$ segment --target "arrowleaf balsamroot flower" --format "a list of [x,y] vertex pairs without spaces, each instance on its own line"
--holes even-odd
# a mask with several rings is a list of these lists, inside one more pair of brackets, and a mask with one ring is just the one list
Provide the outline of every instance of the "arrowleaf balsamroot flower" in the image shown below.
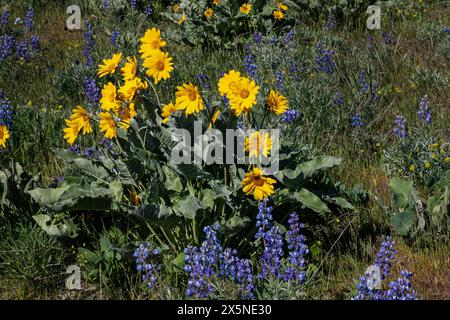
[[245,143],[245,149],[249,154],[250,158],[259,156],[261,154],[266,157],[270,154],[272,147],[272,139],[268,133],[261,133],[257,131],[251,134],[249,138],[246,138]]
[[134,97],[137,91],[142,90],[144,90],[148,88],[148,84],[144,81],[143,83],[142,80],[138,77],[136,77],[132,80],[126,81],[124,85],[118,90],[119,94],[119,98],[122,100],[129,101],[133,100]]
[[178,110],[176,106],[172,103],[170,103],[163,106],[163,107],[161,115],[163,118],[162,123],[166,124],[170,119],[170,116]]
[[78,136],[79,131],[77,126],[73,124],[73,121],[71,120],[65,119],[66,125],[67,127],[63,129],[65,136],[64,134],[64,139],[66,139],[69,144],[72,145],[74,144]]
[[147,69],[146,76],[153,77],[155,85],[163,79],[165,80],[170,78],[170,72],[174,70],[172,61],[171,63],[172,58],[167,53],[160,51],[156,51],[150,56],[145,59],[143,65]]
[[134,57],[127,57],[127,63],[125,63],[124,67],[121,68],[121,73],[124,80],[125,81],[129,81],[133,80],[136,76],[137,72],[137,64],[136,57],[132,56]]
[[254,167],[250,172],[245,174],[245,177],[242,182],[243,187],[243,191],[248,195],[253,195],[256,201],[260,201],[267,198],[275,192],[273,185],[277,182],[273,179],[268,177],[263,176],[263,171],[259,168]]
[[270,111],[271,111],[278,115],[284,114],[287,111],[288,107],[288,101],[285,96],[284,96],[277,92],[273,90],[271,90],[268,96],[267,101]]
[[92,129],[88,113],[86,109],[85,109],[81,106],[77,106],[73,111],[71,118],[72,125],[76,127],[78,131],[78,132],[82,132],[84,134],[88,134],[92,133]]
[[116,132],[117,127],[116,123],[112,115],[108,112],[101,112],[100,115],[100,121],[99,128],[100,126],[100,131],[104,133],[105,137],[111,139],[116,137],[117,135],[117,130]]
[[224,76],[219,80],[218,87],[219,92],[222,96],[226,96],[229,97],[236,88],[241,79],[241,77],[240,72],[236,72],[235,70],[232,70],[228,72],[230,73],[224,74]]
[[176,102],[175,104],[178,110],[184,110],[187,115],[197,113],[203,110],[203,100],[200,94],[197,86],[195,86],[191,83],[185,84],[177,87],[176,98]]
[[100,100],[101,108],[106,111],[112,110],[117,113],[122,104],[122,102],[121,101],[117,99],[117,90],[114,84],[110,82],[108,84],[104,85],[104,86],[101,93],[102,93],[102,97]]
[[10,134],[8,129],[7,126],[3,125],[1,125],[0,128],[0,146],[4,148],[6,148],[6,141],[10,138]]
[[280,10],[275,10],[273,13],[273,15],[274,19],[280,21],[284,19],[285,17],[284,13]]
[[119,110],[118,115],[120,119],[119,126],[120,127],[126,130],[130,127],[131,121],[136,115],[135,107],[134,103],[129,103],[131,104],[127,107],[123,107]]
[[215,124],[220,114],[220,110],[217,110],[213,115],[211,119],[211,120],[210,124],[208,128],[211,129],[214,124]]
[[204,16],[208,19],[209,19],[213,16],[214,12],[212,8],[209,8],[204,11]]
[[231,108],[235,115],[239,116],[243,113],[249,113],[252,109],[256,102],[256,98],[259,92],[259,88],[254,81],[246,77],[242,77],[235,87],[231,91],[231,93],[227,95],[230,101]]
[[241,9],[239,9],[242,14],[246,14],[246,15],[250,13],[252,9],[252,5],[248,3],[243,4],[240,8]]
[[141,43],[140,51],[142,59],[148,58],[149,57],[156,53],[161,51],[162,48],[166,46],[166,41],[163,40],[161,36],[161,32],[159,29],[153,28],[148,30],[147,30],[142,38],[140,39]]
[[99,65],[97,75],[101,78],[105,76],[110,74],[114,74],[122,59],[122,53],[117,53],[116,55],[115,53],[111,59],[105,59],[103,60],[103,64]]

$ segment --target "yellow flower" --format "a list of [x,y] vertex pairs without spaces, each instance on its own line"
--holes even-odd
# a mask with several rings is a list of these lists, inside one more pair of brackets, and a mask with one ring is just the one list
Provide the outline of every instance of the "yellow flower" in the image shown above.
[[242,113],[247,113],[251,111],[253,107],[256,103],[256,98],[259,91],[259,88],[254,81],[249,79],[243,76],[236,86],[229,95],[230,103],[232,109],[236,116],[240,116]]
[[275,192],[273,186],[276,182],[274,179],[264,176],[262,170],[258,168],[253,168],[253,170],[245,174],[245,177],[242,182],[243,187],[243,191],[248,195],[253,194],[255,200],[260,201],[267,198]]
[[288,6],[280,2],[278,2],[277,5],[278,9],[282,11],[288,11]]
[[447,157],[443,160],[447,163],[450,163],[450,157]]
[[177,22],[178,25],[180,25],[187,20],[187,17],[184,13],[179,19]]
[[178,86],[176,94],[176,102],[175,104],[178,110],[185,110],[186,116],[191,114],[200,112],[203,108],[203,100],[201,96],[197,87],[190,83],[188,84],[183,84],[183,86]]
[[70,120],[67,119],[65,120],[67,127],[63,130],[65,134],[64,137],[70,145],[74,144],[78,136],[79,131],[77,126],[73,124],[74,123]]
[[249,154],[250,158],[259,156],[261,154],[266,157],[270,154],[272,147],[272,139],[268,133],[261,134],[257,131],[251,134],[249,138],[246,138],[245,145],[245,149]]
[[218,110],[213,114],[209,127],[210,130],[212,127],[216,122],[220,114],[220,110]]
[[173,7],[173,10],[175,13],[179,13],[180,11],[180,6],[177,2]]
[[431,167],[431,163],[427,161],[426,163],[425,161],[425,168],[428,169]]
[[166,124],[170,119],[170,116],[178,110],[176,106],[172,103],[166,104],[168,105],[163,106],[163,109],[161,115],[163,118],[162,123]]
[[280,21],[284,19],[285,15],[284,14],[281,10],[275,10],[273,13],[273,15],[275,19],[276,20]]
[[239,9],[242,14],[246,14],[246,15],[250,13],[252,9],[252,5],[247,3],[243,4],[240,8],[241,9]]
[[288,108],[288,101],[285,96],[284,96],[277,92],[273,90],[271,90],[268,96],[267,101],[270,111],[274,112],[275,114],[280,115],[286,112]]
[[121,106],[122,102],[117,99],[117,93],[115,85],[113,83],[109,82],[108,84],[104,85],[104,86],[102,90],[102,96],[100,100],[101,108],[106,111],[112,110],[115,112],[117,112]]
[[156,84],[163,79],[165,80],[170,78],[170,72],[174,70],[172,61],[171,63],[172,58],[166,53],[161,51],[157,51],[151,56],[145,59],[143,65],[147,69],[146,76],[153,77],[155,85]]
[[116,127],[116,123],[112,115],[108,112],[101,112],[100,115],[100,121],[99,128],[100,126],[100,131],[104,133],[105,137],[111,139],[115,138],[117,136]]
[[142,82],[142,80],[138,77],[137,77],[132,80],[128,81],[127,80],[124,84],[118,91],[120,95],[120,99],[127,101],[132,101],[137,91],[141,90],[146,89],[148,88],[148,84],[146,82]]
[[221,5],[222,1],[223,0],[213,0],[213,4],[219,6],[217,5]]
[[136,77],[137,69],[137,64],[136,57],[132,56],[134,57],[128,57],[127,60],[128,61],[121,69],[121,73],[124,80],[124,81],[128,81],[132,80]]
[[214,13],[213,9],[212,8],[208,8],[208,9],[204,11],[204,16],[208,19],[212,17]]
[[128,129],[131,125],[131,121],[136,115],[135,107],[134,103],[130,103],[129,107],[124,107],[119,110],[118,115],[120,119],[119,126],[120,127],[124,129]]
[[437,158],[437,154],[436,153],[432,153],[431,157],[433,158],[431,159],[436,159]]
[[3,146],[1,147],[6,148],[6,143],[9,138],[10,138],[10,134],[8,129],[7,126],[3,125],[1,125],[0,128],[0,146]]
[[140,199],[137,193],[138,192],[133,191],[131,192],[130,193],[130,199],[132,203],[136,206],[139,206],[140,204]]
[[438,148],[439,144],[438,143],[434,143],[429,145],[429,149],[434,151],[435,150]]
[[87,134],[92,133],[92,128],[90,122],[89,116],[87,110],[80,106],[77,106],[73,111],[71,118],[72,125],[76,127],[79,133],[81,130],[83,134]]
[[218,85],[219,92],[222,96],[231,94],[236,88],[241,79],[240,73],[233,70],[231,70],[220,79]]
[[166,43],[161,37],[161,32],[159,29],[153,28],[148,30],[147,30],[142,38],[140,39],[141,43],[140,51],[142,59],[149,57],[155,53],[160,51],[165,45],[166,47]]
[[109,74],[114,74],[121,61],[122,57],[122,53],[118,53],[113,55],[112,59],[105,59],[103,60],[103,64],[99,65],[99,68],[97,74],[100,78],[105,76]]
[[415,165],[411,165],[409,169],[411,172],[415,172],[416,168],[415,169]]

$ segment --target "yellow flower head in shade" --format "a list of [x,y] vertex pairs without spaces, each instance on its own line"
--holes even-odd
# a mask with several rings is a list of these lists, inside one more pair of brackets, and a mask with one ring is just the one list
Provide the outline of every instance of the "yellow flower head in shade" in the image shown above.
[[445,163],[450,163],[450,157],[446,157],[444,160]]
[[270,110],[271,111],[278,115],[280,115],[286,112],[288,108],[288,101],[285,96],[284,96],[277,92],[273,90],[271,90],[268,96],[267,101],[268,106]]
[[122,59],[122,53],[117,53],[116,55],[115,53],[111,59],[105,59],[103,60],[103,64],[100,64],[98,70],[97,74],[100,78],[105,76],[109,74],[114,74]]
[[177,22],[178,25],[180,25],[187,20],[187,17],[184,13],[179,19]]
[[209,124],[209,129],[213,128],[212,127],[216,122],[220,114],[220,110],[217,110],[213,115],[211,119],[210,126]]
[[180,11],[180,6],[177,2],[173,7],[173,12],[175,13],[179,13]]
[[203,100],[199,92],[198,88],[191,83],[185,84],[177,87],[176,98],[176,102],[175,104],[178,110],[184,110],[186,115],[190,115],[191,114],[200,112],[203,108]]
[[213,4],[219,6],[217,5],[221,5],[222,1],[223,0],[213,0]]
[[280,21],[284,19],[285,15],[284,14],[281,10],[276,10],[273,12],[273,16],[275,19],[276,20]]
[[163,79],[165,80],[170,78],[170,72],[174,70],[172,61],[171,63],[172,58],[166,53],[161,51],[157,51],[151,56],[145,59],[143,65],[147,69],[146,76],[153,77],[155,85],[156,84]]
[[243,187],[243,191],[248,195],[253,194],[255,200],[260,201],[267,198],[275,192],[273,186],[276,182],[274,179],[264,176],[262,170],[259,168],[253,168],[253,170],[245,174],[245,177],[242,182]]
[[163,118],[162,123],[166,124],[170,119],[170,116],[178,110],[176,106],[172,103],[170,103],[163,106],[163,107],[161,115]]
[[138,192],[133,191],[131,192],[130,193],[130,199],[132,203],[136,206],[139,206],[140,204],[140,199],[137,193]]
[[10,138],[10,134],[8,129],[7,126],[3,125],[1,125],[0,128],[0,146],[3,146],[1,147],[6,148],[6,143],[9,138]]
[[132,80],[136,77],[137,71],[137,64],[136,57],[132,56],[134,57],[128,57],[127,60],[128,62],[120,69],[124,81],[128,81]]
[[117,132],[116,130],[117,128],[116,123],[112,115],[108,112],[101,112],[100,115],[100,121],[99,128],[100,126],[100,131],[104,133],[105,137],[111,139],[115,138],[117,136]]
[[411,172],[415,172],[416,168],[415,165],[410,165],[409,171],[410,170]]
[[243,76],[236,86],[228,96],[230,100],[231,109],[232,109],[236,116],[240,116],[243,113],[247,113],[251,111],[253,107],[256,103],[256,98],[259,92],[259,88],[254,81],[249,79]]
[[78,131],[82,131],[83,134],[87,134],[92,133],[92,129],[89,117],[87,110],[80,106],[77,106],[73,111],[73,113],[71,117],[72,125],[76,126]]
[[117,91],[115,86],[113,83],[109,82],[108,84],[104,85],[102,90],[101,92],[102,96],[100,100],[100,104],[102,109],[106,111],[112,110],[116,113],[121,106],[122,102],[117,99]]
[[272,147],[272,139],[268,133],[264,133],[262,134],[258,131],[251,133],[250,138],[246,138],[245,143],[245,151],[249,152],[249,156],[250,158],[259,156],[261,154],[266,157],[270,154]]
[[144,81],[144,82],[138,77],[137,77],[132,80],[128,81],[126,81],[122,87],[118,90],[120,99],[125,101],[129,101],[133,100],[136,93],[137,92],[148,88],[148,84]]
[[277,5],[278,9],[282,11],[288,11],[288,6],[280,2],[278,2]]
[[66,119],[65,121],[67,127],[63,129],[64,133],[64,137],[70,145],[73,145],[76,140],[78,136],[79,131],[77,126],[73,124],[74,123],[70,120]]
[[204,11],[204,16],[208,19],[212,17],[214,13],[213,9],[212,8],[208,8],[208,9]]
[[425,161],[425,168],[428,169],[431,167],[431,163],[427,161],[426,163]]
[[242,14],[246,14],[246,15],[250,13],[252,9],[252,5],[247,3],[243,4],[240,8],[241,9],[239,9]]
[[166,42],[162,39],[160,30],[155,28],[154,28],[147,30],[142,38],[140,39],[141,43],[140,52],[143,59],[152,55],[156,52],[160,51],[162,48],[166,46]]
[[136,115],[135,107],[134,103],[129,103],[131,104],[127,107],[123,107],[119,110],[118,115],[120,119],[119,126],[120,127],[126,130],[130,127],[131,123],[131,121]]
[[231,94],[233,91],[237,86],[241,79],[241,77],[240,73],[235,71],[236,70],[231,70],[220,79],[218,85],[219,93],[223,96]]

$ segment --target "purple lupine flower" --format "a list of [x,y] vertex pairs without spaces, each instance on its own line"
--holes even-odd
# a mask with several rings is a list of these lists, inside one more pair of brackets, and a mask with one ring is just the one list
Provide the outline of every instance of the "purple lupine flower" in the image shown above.
[[208,81],[208,76],[205,74],[202,73],[197,75],[197,79],[199,80],[201,86],[204,90],[208,90],[210,89],[210,85]]
[[369,86],[367,82],[366,81],[366,74],[364,70],[361,70],[359,73],[358,80],[359,88],[359,92],[362,94],[364,94],[368,92],[369,88]]
[[419,118],[427,125],[431,123],[432,118],[432,114],[430,109],[429,108],[429,103],[428,96],[426,95],[421,99],[420,103],[420,107],[418,113]]
[[377,91],[378,87],[378,83],[375,81],[371,83],[371,90],[370,88],[371,94],[371,100],[374,104],[377,100],[378,102],[378,95]]
[[15,47],[15,40],[14,36],[7,35],[3,35],[1,36],[0,37],[0,60],[4,60],[8,58],[12,53],[12,52]]
[[96,151],[94,147],[89,147],[85,149],[84,149],[82,153],[84,155],[90,160],[94,159],[96,155]]
[[412,286],[411,279],[414,274],[406,270],[401,270],[401,276],[395,281],[391,281],[389,284],[389,289],[385,292],[383,296],[383,300],[417,300],[416,293]]
[[289,45],[293,41],[294,37],[294,30],[292,29],[290,29],[284,36],[283,40],[285,45]]
[[336,27],[336,19],[333,13],[330,12],[327,18],[326,30],[327,29],[329,31],[334,30]]
[[359,113],[357,113],[352,117],[351,126],[354,127],[358,127],[360,128],[364,126],[364,122],[363,124],[362,119]]
[[10,13],[8,10],[4,10],[2,14],[2,16],[0,20],[0,24],[3,25],[7,25],[9,21]]
[[130,4],[132,8],[132,9],[136,9],[137,4],[137,0],[130,0]]
[[299,111],[298,111],[294,109],[290,109],[284,113],[281,118],[281,121],[285,123],[291,123],[298,119],[299,115]]
[[299,64],[297,62],[293,61],[290,64],[288,72],[289,72],[289,74],[294,80],[298,81],[301,79],[300,74]]
[[109,7],[109,0],[103,0],[102,5],[102,7],[100,7],[104,10],[108,9]]
[[392,33],[386,31],[382,33],[382,40],[383,44],[388,45],[393,43],[393,37]]
[[[153,288],[157,279],[157,272],[159,271],[160,267],[156,260],[159,253],[157,249],[150,250],[151,244],[148,242],[142,244],[137,248],[133,254],[136,262],[136,270],[142,273],[142,280],[147,284],[149,288]],[[152,263],[149,263],[149,260],[152,260]]]
[[282,71],[280,70],[276,70],[275,73],[275,87],[284,94],[286,93],[286,90],[284,84],[284,75]]
[[343,92],[337,91],[334,96],[334,103],[336,106],[340,106],[344,105],[345,102],[344,97],[342,93]]
[[318,72],[324,72],[322,73],[332,74],[334,71],[335,66],[334,57],[335,51],[333,50],[329,50],[324,48],[324,44],[321,42],[319,42],[316,47],[317,51],[316,60],[315,60]]
[[390,275],[390,270],[392,266],[392,262],[394,259],[397,252],[395,249],[395,243],[389,235],[381,244],[380,250],[378,251],[377,256],[375,262],[375,266],[379,267],[381,272],[381,280],[383,280]]
[[406,124],[406,120],[403,116],[397,115],[394,120],[395,126],[393,130],[393,134],[397,137],[399,138],[403,138],[407,136]]
[[100,90],[96,83],[95,79],[93,78],[85,77],[84,84],[84,92],[85,96],[90,103],[95,103],[99,102],[100,98]]
[[284,277],[284,281],[289,282],[304,283],[306,279],[306,271],[305,273],[306,262],[304,256],[309,253],[308,247],[305,243],[305,239],[304,235],[300,234],[301,229],[304,228],[304,225],[300,223],[299,217],[297,213],[292,213],[288,221],[290,228],[287,233],[287,241],[289,253],[288,264],[285,270]]
[[70,145],[68,148],[68,151],[78,154],[81,154],[81,150],[79,145],[77,144],[72,144],[74,145]]
[[84,41],[86,46],[84,50],[83,49],[83,54],[86,59],[86,63],[85,61],[86,66],[91,67],[95,65],[94,59],[93,59],[92,55],[92,51],[95,44],[94,39],[92,28],[92,26],[88,19],[85,23],[86,30],[83,34]]
[[17,55],[19,59],[24,59],[22,60],[27,61],[30,59],[30,55],[28,50],[28,46],[29,46],[27,41],[20,41],[17,45],[16,49],[17,51]]
[[0,125],[3,125],[8,127],[8,129],[11,129],[13,123],[14,115],[15,112],[10,100],[6,98],[3,92],[4,91],[1,91],[0,102]]
[[115,30],[116,31],[112,31],[111,36],[111,42],[113,46],[116,46],[118,44],[117,41],[120,36],[120,32]]
[[258,45],[259,44],[261,44],[263,37],[263,36],[261,32],[254,32],[253,35],[253,39],[254,43]]
[[153,13],[153,9],[151,4],[149,4],[145,6],[144,10],[145,16],[146,14],[147,19],[150,19]]
[[250,78],[256,80],[258,74],[257,72],[258,68],[255,62],[255,58],[251,50],[251,49],[250,45],[246,45],[246,54],[243,61],[244,67],[244,69]]
[[368,34],[367,36],[367,40],[368,48],[372,50],[375,48],[375,39],[373,35],[374,34]]
[[31,45],[32,49],[36,51],[40,50],[40,39],[39,35],[33,35],[31,38]]
[[34,22],[35,13],[33,9],[33,8],[30,7],[27,11],[24,19],[24,23],[27,29],[30,31],[32,30]]
[[444,33],[450,33],[450,27],[445,27],[444,29]]

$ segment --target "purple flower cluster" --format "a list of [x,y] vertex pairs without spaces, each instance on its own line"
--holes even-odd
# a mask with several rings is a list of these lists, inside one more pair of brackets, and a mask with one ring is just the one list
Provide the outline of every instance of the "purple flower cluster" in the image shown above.
[[393,37],[392,33],[386,31],[382,33],[382,40],[383,44],[388,45],[393,43]]
[[378,87],[378,83],[375,81],[371,83],[371,102],[375,103],[376,102],[378,101],[378,95],[377,91]]
[[405,138],[407,135],[408,134],[406,128],[406,120],[403,116],[399,115],[397,115],[394,120],[395,126],[393,130],[393,133],[396,137],[401,138]]
[[223,278],[227,278],[235,282],[239,287],[239,292],[240,298],[245,299],[254,299],[254,281],[251,263],[248,259],[240,259],[237,255],[237,250],[228,248],[222,251],[224,252],[219,253],[219,276]]
[[355,127],[359,127],[360,128],[364,126],[364,123],[362,122],[362,118],[360,114],[358,113],[356,113],[352,118],[351,122],[351,126],[355,128]]
[[94,39],[91,23],[87,20],[86,20],[85,24],[86,30],[83,34],[83,36],[86,46],[82,53],[86,59],[85,65],[89,67],[93,67],[95,64],[94,60],[92,56],[92,51],[95,44]]
[[0,60],[4,60],[8,58],[12,53],[15,47],[15,40],[14,36],[4,34],[6,35],[0,35]]
[[24,23],[26,27],[30,32],[33,28],[35,13],[33,9],[33,8],[30,7],[27,11],[24,19]]
[[293,61],[290,63],[289,70],[289,74],[294,80],[298,81],[301,79],[300,74],[299,64],[297,62]]
[[309,253],[308,247],[305,243],[305,236],[299,233],[304,226],[299,220],[299,217],[297,213],[292,213],[288,221],[290,228],[287,233],[287,241],[289,253],[288,264],[285,270],[284,276],[284,280],[288,282],[291,281],[300,283],[304,283],[306,279],[306,273],[304,270],[306,266],[306,262],[304,256]]
[[258,74],[257,72],[258,68],[255,62],[255,58],[251,50],[250,45],[246,45],[246,54],[243,61],[244,67],[245,72],[253,79],[256,79]]
[[254,43],[258,45],[261,44],[262,40],[263,40],[263,36],[261,32],[254,32],[253,37],[253,39]]
[[421,99],[420,103],[420,107],[418,113],[419,118],[426,124],[430,124],[432,119],[432,116],[431,111],[429,108],[429,103],[428,96],[426,95]]
[[104,10],[108,9],[109,7],[109,0],[103,0],[101,8]]
[[117,41],[120,36],[120,32],[115,30],[116,31],[112,31],[111,36],[111,42],[113,46],[116,46],[118,44]]
[[9,21],[10,13],[8,10],[4,10],[0,19],[0,25],[7,25]]
[[198,79],[201,86],[204,90],[209,90],[210,88],[209,80],[207,75],[202,73],[197,75],[197,79]]
[[359,73],[358,80],[359,88],[359,92],[362,94],[364,94],[368,92],[369,88],[369,86],[367,82],[366,81],[366,74],[364,70],[361,70]]
[[30,58],[30,54],[28,50],[28,42],[26,41],[20,41],[17,45],[16,49],[17,53],[18,60],[23,59],[24,61],[28,61]]
[[389,283],[389,289],[385,292],[384,296],[384,300],[417,300],[416,293],[412,285],[411,280],[413,273],[406,270],[402,270],[401,275],[398,279]]
[[130,4],[133,9],[136,9],[137,4],[137,0],[130,0]]
[[84,93],[87,100],[91,103],[95,103],[99,102],[100,98],[100,90],[96,83],[95,79],[93,78],[85,77],[84,84]]
[[344,102],[344,97],[342,93],[343,92],[337,91],[335,94],[334,99],[334,103],[336,106],[340,106],[344,105],[345,101]]
[[294,38],[294,30],[292,29],[290,29],[284,36],[283,40],[285,45],[287,46],[288,45],[292,43]]
[[136,250],[133,255],[136,261],[136,270],[142,273],[142,280],[147,284],[149,288],[153,288],[157,277],[157,273],[160,267],[156,262],[152,263],[148,263],[150,259],[155,260],[159,253],[158,249],[154,249],[150,251],[151,244],[148,242],[140,245]]
[[153,9],[151,4],[147,4],[149,5],[145,6],[144,10],[145,16],[146,14],[147,19],[150,19],[153,13]]
[[298,119],[299,115],[300,115],[298,110],[292,109],[290,109],[283,114],[281,118],[281,121],[285,123],[291,123]]
[[1,95],[0,96],[0,125],[4,125],[11,129],[13,122],[14,114],[14,110],[10,100],[5,97],[3,92],[1,91],[0,90]]
[[286,93],[286,90],[284,84],[284,75],[282,71],[280,70],[276,70],[275,73],[275,87],[284,94]]
[[325,49],[323,43],[319,42],[316,47],[317,51],[316,60],[315,59],[317,70],[320,72],[331,74],[334,72],[335,65],[334,58],[335,51],[331,50]]
[[31,38],[31,45],[32,49],[36,51],[40,50],[41,46],[40,45],[40,39],[39,35],[33,35]]
[[334,30],[336,28],[336,24],[337,25],[335,16],[330,12],[327,19],[326,29],[329,31]]
[[397,252],[396,253],[395,247],[395,243],[392,238],[388,236],[381,244],[380,250],[378,251],[377,256],[375,261],[375,265],[380,269],[381,273],[381,280],[383,280],[389,276],[393,261]]

